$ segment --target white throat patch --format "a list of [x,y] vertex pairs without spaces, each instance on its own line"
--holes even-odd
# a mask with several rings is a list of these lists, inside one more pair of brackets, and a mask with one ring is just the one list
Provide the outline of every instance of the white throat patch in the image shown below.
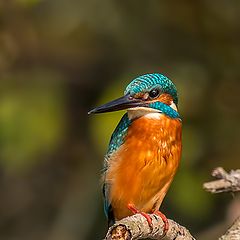
[[158,111],[160,110],[144,107],[134,107],[136,108],[131,108],[127,110],[129,119],[131,120],[137,118],[144,116],[145,117],[155,119],[160,119],[161,115],[162,115],[161,111]]
[[170,107],[176,111],[178,112],[176,105],[172,100]]

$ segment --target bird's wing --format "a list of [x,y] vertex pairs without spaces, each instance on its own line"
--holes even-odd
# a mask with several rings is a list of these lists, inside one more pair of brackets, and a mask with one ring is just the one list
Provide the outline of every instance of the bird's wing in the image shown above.
[[108,168],[108,162],[111,156],[124,142],[125,137],[127,134],[128,128],[131,123],[131,120],[129,120],[127,113],[125,113],[118,124],[113,133],[111,137],[107,152],[104,159],[103,174]]
[[128,128],[131,123],[131,121],[128,117],[127,113],[125,113],[122,118],[118,124],[111,137],[110,143],[109,144],[107,153],[104,159],[104,164],[102,174],[103,172],[103,186],[104,206],[104,210],[107,217],[108,217],[108,221],[110,225],[114,223],[114,217],[112,209],[111,204],[109,201],[109,191],[111,187],[110,184],[105,182],[105,174],[108,168],[109,164],[109,158],[110,160],[112,154],[124,143],[125,136],[127,135]]
[[111,154],[119,148],[124,141],[124,139],[127,133],[128,128],[131,123],[131,121],[128,117],[128,115],[129,114],[125,113],[118,124],[113,133],[110,140],[110,143],[109,143],[107,155],[109,155]]

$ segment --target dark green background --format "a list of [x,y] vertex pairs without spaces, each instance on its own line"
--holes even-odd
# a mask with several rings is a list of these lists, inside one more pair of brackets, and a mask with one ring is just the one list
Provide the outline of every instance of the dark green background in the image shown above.
[[114,113],[88,117],[87,112],[90,108],[122,95],[126,84],[139,75],[152,72],[162,72],[174,81],[178,88],[180,101],[179,107],[183,120],[183,155],[181,167],[163,204],[164,213],[190,229],[192,233],[200,239],[211,240],[221,235],[240,211],[240,202],[238,197],[230,194],[212,195],[202,189],[203,182],[211,179],[210,172],[215,166],[222,166],[227,170],[239,168],[240,142],[239,138],[240,100],[240,4],[238,0],[153,1],[43,0],[0,0],[0,199],[0,240],[58,240],[101,239],[106,232],[106,222],[102,208],[102,198],[99,180],[103,157],[112,131],[123,113]]

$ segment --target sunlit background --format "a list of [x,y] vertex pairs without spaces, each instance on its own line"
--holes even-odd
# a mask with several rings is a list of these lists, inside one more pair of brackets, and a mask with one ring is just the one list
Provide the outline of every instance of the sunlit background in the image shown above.
[[106,231],[106,222],[102,207],[102,194],[99,181],[103,158],[111,134],[123,112],[91,116],[87,116],[88,109],[117,97],[121,96],[127,83],[137,76],[145,73],[160,72],[165,74],[174,81],[178,88],[180,101],[179,107],[183,120],[183,155],[180,169],[163,204],[163,213],[190,229],[198,239],[211,240],[215,239],[223,233],[240,211],[239,196],[228,194],[212,195],[202,190],[202,184],[211,179],[210,172],[214,167],[221,166],[227,170],[240,168],[240,130],[239,126],[240,112],[240,36],[239,32],[240,1],[234,0],[159,1],[37,0],[0,0],[0,200],[0,240],[71,240],[102,239]]

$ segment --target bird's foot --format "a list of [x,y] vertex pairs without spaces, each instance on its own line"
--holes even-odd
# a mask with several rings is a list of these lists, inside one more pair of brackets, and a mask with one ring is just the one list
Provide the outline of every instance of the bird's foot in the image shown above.
[[161,211],[157,210],[152,213],[155,214],[159,216],[162,220],[164,224],[163,234],[163,238],[164,237],[169,229],[169,223],[167,218]]
[[146,218],[147,221],[150,228],[152,229],[153,227],[152,222],[152,218],[149,216],[150,215],[137,209],[134,204],[129,203],[127,206],[130,211],[134,214],[138,214],[137,213],[142,215],[142,216]]

